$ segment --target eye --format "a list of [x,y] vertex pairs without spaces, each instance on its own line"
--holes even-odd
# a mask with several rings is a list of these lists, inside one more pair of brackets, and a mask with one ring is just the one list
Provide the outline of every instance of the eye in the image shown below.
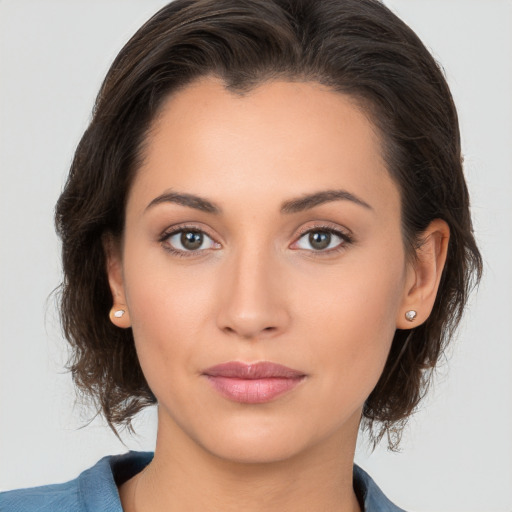
[[298,249],[312,250],[316,252],[331,252],[331,250],[341,250],[344,246],[352,241],[350,237],[346,234],[331,228],[314,228],[316,229],[311,229],[302,234],[302,235],[295,244]]
[[201,230],[188,228],[182,228],[169,232],[165,233],[160,240],[163,244],[165,249],[173,253],[185,256],[188,255],[185,253],[191,253],[219,247],[219,244]]

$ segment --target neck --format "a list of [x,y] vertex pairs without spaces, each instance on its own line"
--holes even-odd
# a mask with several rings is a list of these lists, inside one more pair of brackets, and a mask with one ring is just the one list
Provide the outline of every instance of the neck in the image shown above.
[[205,450],[188,437],[178,428],[163,428],[159,419],[159,432],[153,461],[140,473],[124,484],[119,491],[125,512],[166,511],[219,511],[270,512],[288,510],[309,512],[324,510],[344,512],[359,512],[360,508],[353,489],[353,463],[358,421],[350,436],[340,440],[339,434],[293,456],[282,460],[266,462],[240,462],[223,459]]

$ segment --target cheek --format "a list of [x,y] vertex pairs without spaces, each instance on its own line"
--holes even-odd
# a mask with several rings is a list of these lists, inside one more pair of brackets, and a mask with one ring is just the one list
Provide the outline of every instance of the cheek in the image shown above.
[[[310,287],[307,301],[303,306],[303,313],[296,316],[301,319],[301,330],[309,333],[310,338],[315,340],[314,346],[310,347],[310,356],[318,371],[319,376],[325,375],[326,384],[336,389],[353,389],[354,393],[351,398],[357,401],[365,400],[379,379],[385,364],[396,328],[396,317],[401,304],[405,275],[400,253],[396,258],[391,258],[389,262],[366,262],[362,259],[347,265],[342,269],[338,269],[325,279],[322,287]],[[346,399],[350,399],[350,393],[344,395]]]
[[[190,329],[197,325],[199,318],[199,312],[204,310],[211,294],[206,286],[208,282],[198,273],[197,269],[187,271],[187,267],[171,261],[171,257],[158,245],[144,245],[144,243],[137,243],[137,239],[145,240],[144,234],[135,233],[131,238],[127,238],[125,242],[124,278],[126,297],[135,329],[145,332],[161,333],[162,335],[170,329],[180,329],[186,326]],[[162,326],[168,328],[162,331]]]
[[186,375],[197,371],[197,356],[201,351],[200,341],[204,338],[205,325],[211,318],[212,303],[215,299],[215,286],[211,279],[207,279],[208,270],[189,272],[176,265],[170,265],[167,256],[158,251],[145,251],[132,247],[130,253],[128,249],[124,252],[131,255],[124,262],[125,285],[126,297],[132,323],[132,328],[139,361],[150,386],[156,392],[160,381],[175,382]]

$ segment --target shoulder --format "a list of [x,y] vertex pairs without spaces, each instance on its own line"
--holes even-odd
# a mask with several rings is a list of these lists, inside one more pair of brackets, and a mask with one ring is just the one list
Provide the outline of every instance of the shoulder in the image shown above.
[[0,510],[3,512],[26,512],[39,511],[44,512],[54,510],[65,510],[71,512],[83,510],[80,505],[79,489],[76,480],[60,484],[50,485],[10,491],[0,493]]
[[57,511],[76,512],[96,511],[109,512],[122,512],[117,486],[141,470],[149,463],[153,454],[149,452],[130,452],[122,455],[108,456],[103,458],[92,467],[84,471],[76,478],[64,483],[14,490],[0,493],[0,512],[53,512]]
[[354,488],[359,500],[361,504],[364,504],[364,512],[405,512],[404,510],[396,506],[388,499],[370,476],[363,469],[356,465],[354,465]]

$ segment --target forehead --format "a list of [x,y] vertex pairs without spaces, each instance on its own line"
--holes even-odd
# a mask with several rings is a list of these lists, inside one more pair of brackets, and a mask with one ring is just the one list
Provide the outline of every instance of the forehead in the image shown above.
[[359,196],[390,195],[398,199],[398,192],[388,173],[382,156],[380,139],[373,125],[363,112],[351,98],[315,82],[270,81],[259,85],[243,95],[228,91],[220,79],[208,77],[196,81],[167,98],[152,126],[146,141],[143,162],[132,187],[136,191],[144,190],[149,201],[151,194],[157,194],[168,188],[176,188],[208,197],[213,193],[221,200],[244,195],[253,199],[264,196],[268,201],[273,195],[279,203],[283,197],[297,196],[306,192],[336,187],[349,188]]

